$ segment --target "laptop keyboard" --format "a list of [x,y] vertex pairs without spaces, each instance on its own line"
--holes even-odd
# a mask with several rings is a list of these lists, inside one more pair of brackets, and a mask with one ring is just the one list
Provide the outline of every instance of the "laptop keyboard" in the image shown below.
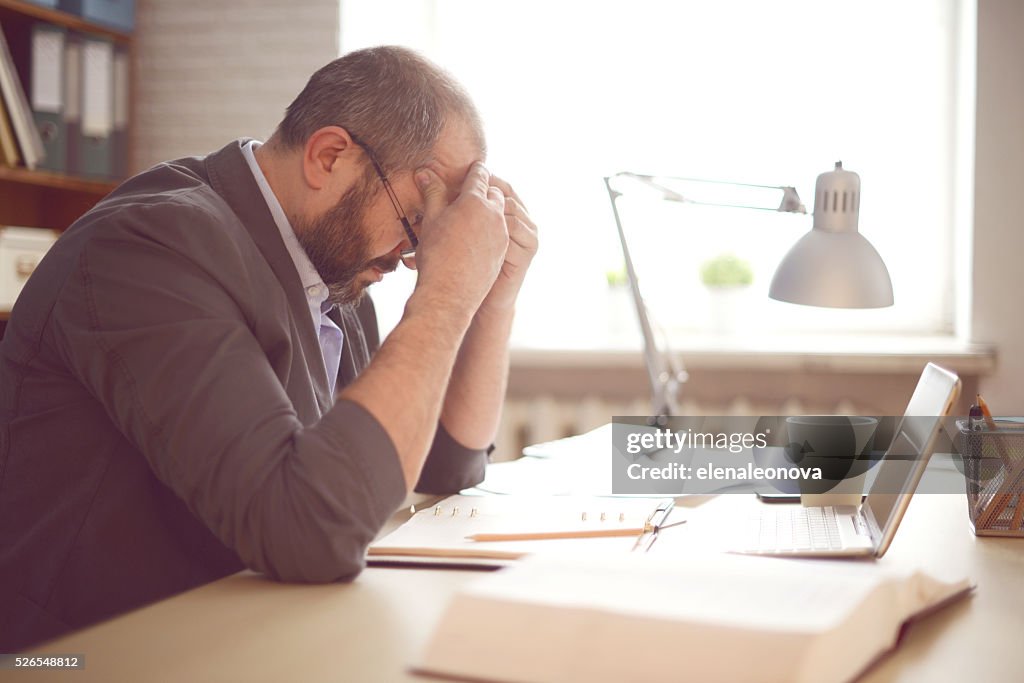
[[833,507],[815,508],[787,507],[783,508],[763,510],[750,516],[746,530],[747,550],[752,552],[765,551],[801,551],[838,549],[840,545],[840,535]]

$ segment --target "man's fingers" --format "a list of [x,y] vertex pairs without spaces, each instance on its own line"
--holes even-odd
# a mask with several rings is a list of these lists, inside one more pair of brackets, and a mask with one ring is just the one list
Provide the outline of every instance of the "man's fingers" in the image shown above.
[[506,222],[510,241],[527,251],[535,251],[538,244],[538,235],[535,227],[528,223],[518,216],[510,217]]
[[502,209],[504,211],[506,197],[505,197],[501,190],[493,186],[488,186],[486,193],[487,198],[493,202],[497,203]]
[[[509,227],[510,236],[512,235],[513,227],[516,222],[521,223],[524,228],[533,232],[532,237],[527,239],[527,242],[536,243],[536,235],[537,227],[525,206],[510,184],[497,176],[491,174],[490,179],[491,186],[499,189],[505,196],[504,211]],[[529,246],[521,242],[521,246]]]
[[487,197],[490,184],[490,173],[482,162],[475,162],[470,168],[462,184],[461,193],[474,193],[481,197]]
[[526,215],[527,213],[525,209],[516,197],[505,194],[505,209],[506,215]]
[[502,190],[503,194],[508,198],[515,199],[517,203],[523,210],[525,212],[526,208],[522,201],[511,185],[506,181],[495,175],[490,175],[490,183]]
[[536,230],[536,226],[529,214],[517,198],[506,196],[505,200],[504,211],[505,215],[510,218],[514,217],[519,219]]
[[428,168],[423,168],[416,171],[415,178],[417,184],[424,199],[424,219],[433,218],[442,212],[447,206],[446,196],[447,192],[444,182],[436,173]]

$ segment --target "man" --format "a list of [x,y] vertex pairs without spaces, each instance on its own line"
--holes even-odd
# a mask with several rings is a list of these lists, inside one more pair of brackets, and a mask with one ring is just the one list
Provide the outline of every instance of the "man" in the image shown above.
[[[413,53],[399,48],[377,48],[348,54],[315,73],[267,144],[239,140],[208,156],[165,162],[127,181],[68,230],[38,267],[12,312],[0,355],[0,652],[9,652],[248,567],[285,581],[349,580],[362,570],[365,547],[412,488],[449,492],[479,482],[496,427],[507,374],[507,344],[516,296],[537,246],[536,229],[511,187],[483,168],[484,142],[478,117],[466,94],[447,75]],[[372,305],[362,290],[394,268],[412,246],[404,261],[420,271],[402,320],[379,348]]]

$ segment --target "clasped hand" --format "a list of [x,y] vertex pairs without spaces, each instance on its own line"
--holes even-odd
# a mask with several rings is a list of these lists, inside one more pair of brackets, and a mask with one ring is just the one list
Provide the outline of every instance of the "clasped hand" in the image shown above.
[[428,168],[417,171],[414,177],[425,199],[423,220],[416,257],[416,267],[420,272],[418,286],[440,287],[475,311],[482,306],[489,308],[507,308],[513,306],[538,245],[537,228],[516,192],[507,182],[493,175],[480,163],[475,163],[467,173],[457,197],[449,203],[447,199],[447,189],[439,176]]

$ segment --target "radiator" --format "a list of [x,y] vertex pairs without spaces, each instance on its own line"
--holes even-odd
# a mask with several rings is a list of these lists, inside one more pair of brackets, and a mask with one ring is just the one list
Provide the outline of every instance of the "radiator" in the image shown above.
[[[542,395],[532,399],[512,397],[506,400],[493,454],[492,461],[510,460],[519,457],[525,446],[585,432],[610,422],[614,416],[634,416],[647,415],[650,409],[649,399],[640,397],[632,400],[612,400],[599,396],[586,396],[577,401]],[[743,396],[734,398],[728,405],[704,405],[691,399],[682,401],[680,408],[681,415],[777,415],[828,414],[850,415],[865,414],[847,398],[832,404],[808,405],[794,398],[781,403],[757,402]]]

